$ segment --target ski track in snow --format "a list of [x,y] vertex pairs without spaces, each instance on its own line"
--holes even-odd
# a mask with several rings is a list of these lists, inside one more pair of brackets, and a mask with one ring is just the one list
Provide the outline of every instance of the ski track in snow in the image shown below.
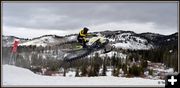
[[[132,78],[118,77],[108,76],[90,77],[72,77],[54,76],[44,76],[36,74],[27,69],[10,65],[3,65],[2,67],[3,71],[2,75],[4,76],[2,78],[3,84],[1,85],[6,86],[29,86],[27,85],[34,86],[135,86],[133,85],[140,86],[158,86],[163,87],[166,85],[162,84],[158,84],[159,81],[161,82],[163,81],[164,83],[164,80],[153,80],[149,79],[137,78]],[[73,73],[71,72],[66,75],[71,74],[71,75],[75,74],[75,72]],[[106,74],[109,75],[110,73]]]

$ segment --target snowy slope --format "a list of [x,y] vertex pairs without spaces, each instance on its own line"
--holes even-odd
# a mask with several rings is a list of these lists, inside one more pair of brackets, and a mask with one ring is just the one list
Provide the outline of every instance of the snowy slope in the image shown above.
[[77,35],[74,35],[66,37],[67,41],[76,41],[77,39]]
[[21,46],[28,46],[33,45],[40,46],[44,46],[44,47],[48,45],[57,44],[64,41],[62,38],[58,38],[54,35],[46,35],[48,36],[44,36],[30,40],[26,42],[19,44]]
[[37,39],[30,41],[20,44],[18,45],[24,46],[22,45],[30,46],[28,45],[32,45],[41,46],[39,45],[43,46],[46,46],[48,44],[46,43],[51,43],[55,41],[52,36],[48,37],[50,36],[46,37],[43,37],[39,39]]
[[129,42],[125,43],[116,43],[112,45],[115,45],[115,47],[125,49],[139,50],[141,50],[143,49],[144,50],[153,48],[153,45],[145,45],[140,43],[134,42]]
[[129,49],[139,50],[142,49],[148,49],[153,48],[153,45],[149,43],[148,42],[146,39],[138,36],[133,33],[129,32],[130,33],[119,33],[113,36],[109,37],[109,40],[114,43],[112,44],[115,45],[116,48]]
[[114,77],[110,76],[100,77],[71,77],[53,76],[44,76],[35,74],[29,70],[24,68],[17,67],[9,65],[3,65],[2,68],[3,69],[2,78],[3,86],[29,86],[27,85],[34,86],[70,86],[76,87],[75,86],[111,86],[135,86],[133,85],[140,86],[158,86],[163,87],[166,85],[162,84],[159,84],[159,82],[164,82],[164,80],[154,80],[139,78],[132,78]]
[[72,36],[60,37],[56,37],[56,35],[45,35],[47,36],[42,36],[38,38],[35,38],[26,42],[19,44],[21,46],[28,46],[32,45],[41,46],[46,47],[44,46],[54,45],[64,42],[72,41],[76,41],[77,37],[76,39],[76,36]]

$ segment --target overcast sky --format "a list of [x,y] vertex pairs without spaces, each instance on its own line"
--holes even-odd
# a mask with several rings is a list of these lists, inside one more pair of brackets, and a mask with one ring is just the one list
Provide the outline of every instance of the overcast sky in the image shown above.
[[19,37],[28,38],[32,38],[41,36],[45,34],[67,35],[73,33],[78,33],[82,27],[88,27],[90,30],[90,32],[98,31],[111,30],[128,30],[133,31],[137,33],[147,32],[151,32],[158,33],[166,35],[174,33],[178,30],[177,24],[178,20],[177,3],[139,3],[124,3],[120,2],[114,3],[57,3],[59,2],[53,3],[25,3],[9,3],[5,2],[7,3],[3,3],[3,9],[2,13],[3,19],[3,35],[11,35]]

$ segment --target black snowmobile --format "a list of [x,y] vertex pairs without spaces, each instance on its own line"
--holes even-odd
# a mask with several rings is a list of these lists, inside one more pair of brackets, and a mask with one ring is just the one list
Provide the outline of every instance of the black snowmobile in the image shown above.
[[64,61],[69,61],[67,62],[82,58],[89,55],[90,54],[94,52],[99,50],[103,50],[103,53],[107,53],[113,50],[114,48],[115,47],[108,44],[109,42],[110,41],[103,36],[101,35],[97,35],[99,36],[89,38],[89,42],[87,44],[87,48],[82,48],[82,45],[76,41],[77,42],[71,42],[64,44],[65,45],[61,48],[64,48],[60,50],[63,52],[64,52],[64,53],[63,57]]

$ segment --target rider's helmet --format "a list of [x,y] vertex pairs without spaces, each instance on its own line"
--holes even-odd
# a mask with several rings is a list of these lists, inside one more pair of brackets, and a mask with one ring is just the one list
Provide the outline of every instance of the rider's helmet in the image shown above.
[[83,30],[84,30],[84,34],[86,34],[87,33],[89,29],[86,27],[84,27]]

